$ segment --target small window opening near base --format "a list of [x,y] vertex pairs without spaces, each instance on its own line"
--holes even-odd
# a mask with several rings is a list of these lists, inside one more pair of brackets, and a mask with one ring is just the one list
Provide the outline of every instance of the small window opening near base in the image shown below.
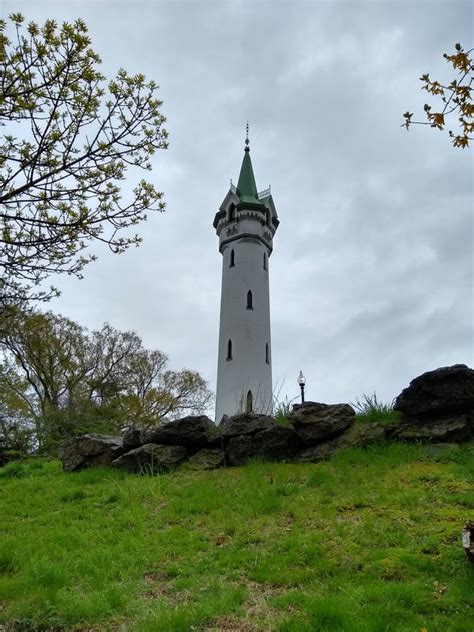
[[227,345],[227,355],[226,360],[228,361],[232,360],[232,341],[233,340],[229,339]]
[[269,345],[270,344],[266,343],[265,348],[265,362],[268,364],[270,364],[270,352]]
[[248,309],[252,310],[253,308],[253,296],[251,291],[249,290],[247,293],[247,302],[246,309]]
[[251,390],[249,390],[247,394],[246,403],[246,412],[252,412],[253,408],[253,398]]

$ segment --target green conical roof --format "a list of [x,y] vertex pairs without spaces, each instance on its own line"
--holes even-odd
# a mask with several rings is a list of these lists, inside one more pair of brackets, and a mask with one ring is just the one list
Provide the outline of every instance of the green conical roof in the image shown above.
[[240,195],[241,201],[258,202],[257,189],[250,156],[250,151],[247,145],[240,172],[237,188]]

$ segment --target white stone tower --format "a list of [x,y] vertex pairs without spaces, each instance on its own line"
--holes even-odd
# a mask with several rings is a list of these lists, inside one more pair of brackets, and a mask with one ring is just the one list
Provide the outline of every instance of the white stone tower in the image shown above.
[[213,225],[219,238],[219,250],[223,258],[216,403],[216,423],[220,423],[224,415],[228,416],[247,411],[272,414],[272,384],[269,285],[269,259],[272,252],[273,237],[279,222],[270,189],[258,193],[251,161],[247,128],[245,151],[237,187],[232,184],[215,217]]

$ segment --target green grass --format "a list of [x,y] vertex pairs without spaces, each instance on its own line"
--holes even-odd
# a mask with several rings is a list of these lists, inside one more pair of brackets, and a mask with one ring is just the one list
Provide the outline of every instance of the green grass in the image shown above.
[[356,410],[357,416],[357,421],[363,423],[379,423],[385,425],[391,425],[400,422],[402,419],[402,415],[399,411],[395,411],[393,408],[394,401],[388,403],[380,402],[375,392],[371,395],[363,395],[361,401],[357,397],[355,403],[351,403],[352,407]]
[[162,476],[134,476],[102,468],[65,475],[58,462],[35,461],[10,464],[0,470],[0,629],[11,631],[69,630],[186,631],[193,630],[391,632],[471,632],[474,628],[474,567],[466,560],[460,541],[461,527],[474,513],[474,444],[434,454],[422,446],[386,444],[368,450],[354,449],[340,452],[328,463],[291,465],[253,462],[245,467],[207,472],[180,471]]

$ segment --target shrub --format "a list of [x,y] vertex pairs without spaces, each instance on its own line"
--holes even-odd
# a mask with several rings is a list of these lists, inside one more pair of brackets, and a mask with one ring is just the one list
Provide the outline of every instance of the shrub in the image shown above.
[[362,394],[362,401],[357,398],[355,403],[351,402],[351,404],[356,411],[358,422],[365,422],[391,424],[401,420],[401,414],[393,409],[394,399],[389,403],[380,402],[377,398],[375,390],[372,395]]
[[281,402],[274,394],[274,416],[275,422],[279,425],[290,427],[291,423],[288,419],[288,415],[291,411],[292,405],[296,398],[290,400],[286,394],[285,397]]

